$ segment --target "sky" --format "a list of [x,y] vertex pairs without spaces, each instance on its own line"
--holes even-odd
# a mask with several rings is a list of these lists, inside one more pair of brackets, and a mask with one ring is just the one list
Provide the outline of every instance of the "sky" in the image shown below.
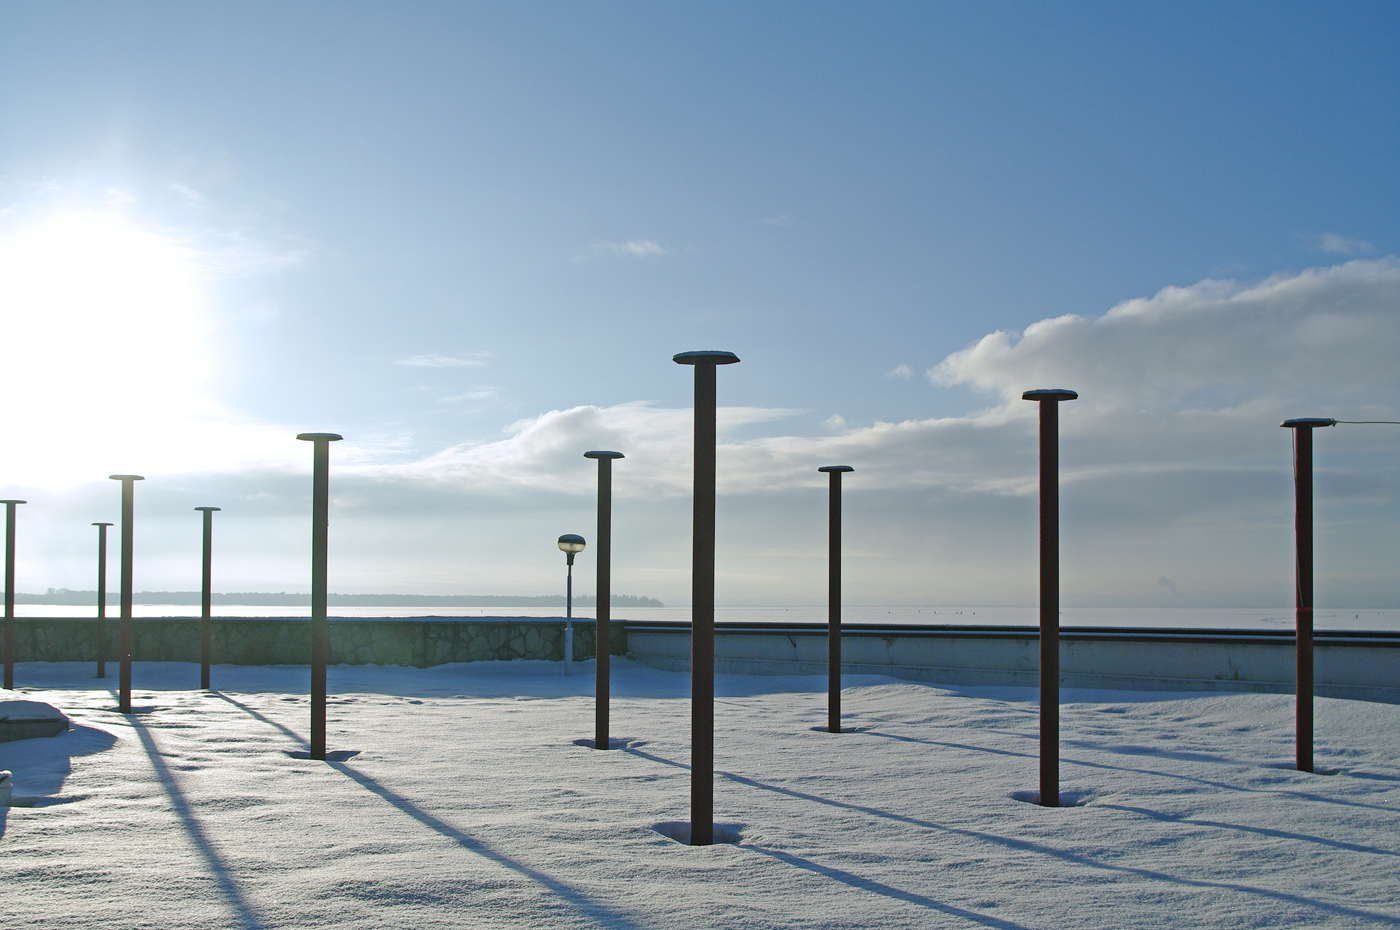
[[[215,590],[309,590],[310,449],[296,433],[333,430],[330,588],[345,592],[548,594],[563,588],[562,532],[594,536],[595,449],[616,449],[613,591],[689,603],[692,370],[671,363],[677,351],[723,348],[743,359],[719,372],[718,603],[819,604],[825,597],[826,464],[853,465],[845,480],[845,594],[851,604],[1031,605],[1036,597],[1035,409],[1022,390],[1061,386],[1081,393],[1061,410],[1062,598],[1081,606],[1285,606],[1293,600],[1291,459],[1285,416],[1400,421],[1400,119],[1400,10],[1388,3],[1013,4],[265,3],[7,3],[0,6],[0,388],[7,399],[1,495],[19,499],[17,589],[93,588],[97,521],[118,519],[117,472],[145,475],[137,488],[136,589],[197,590],[201,504],[223,507],[215,519]],[[1400,607],[1400,426],[1341,426],[1317,433],[1318,605]],[[578,557],[578,591],[592,592],[592,550]]]

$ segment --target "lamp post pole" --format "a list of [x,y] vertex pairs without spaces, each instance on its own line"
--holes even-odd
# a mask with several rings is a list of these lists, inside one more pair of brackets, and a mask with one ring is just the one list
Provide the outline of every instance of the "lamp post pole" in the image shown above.
[[222,508],[205,506],[193,508],[203,514],[202,592],[201,603],[201,689],[208,691],[211,686],[211,599],[212,557],[212,514]]
[[1059,807],[1059,518],[1058,495],[1058,402],[1077,399],[1077,392],[1057,389],[1043,389],[1024,392],[1023,399],[1039,402],[1040,590],[1040,752],[1039,765],[1040,805],[1050,807]]
[[105,679],[106,635],[106,606],[107,528],[113,524],[105,522],[96,522],[92,524],[98,528],[97,614],[96,628],[97,636],[97,664],[96,677]]
[[1295,649],[1296,685],[1295,754],[1297,771],[1313,772],[1314,701],[1313,598],[1313,433],[1314,428],[1334,426],[1337,421],[1329,418],[1297,418],[1283,421],[1280,426],[1294,430],[1295,514],[1295,583],[1296,621]]
[[564,534],[558,538],[558,548],[567,555],[566,624],[564,642],[564,672],[566,676],[572,675],[573,653],[572,614],[572,571],[575,555],[584,550],[586,544],[584,538],[576,534]]
[[624,457],[622,453],[607,451],[589,451],[584,456],[598,461],[598,499],[596,572],[595,691],[595,749],[605,750],[610,748],[609,720],[610,712],[610,615],[611,483],[612,461]]
[[14,613],[14,574],[16,506],[27,502],[22,500],[2,500],[6,507],[5,598],[5,612],[3,638],[4,666],[3,675],[3,685],[6,690],[12,690],[14,686],[14,664],[15,642]]
[[850,466],[822,466],[817,471],[829,473],[829,536],[828,711],[828,732],[841,733],[841,612],[842,474],[855,470]]
[[134,517],[134,482],[145,478],[138,475],[111,475],[109,479],[122,481],[121,528],[121,579],[119,637],[119,712],[125,714],[131,713],[132,612],[133,523]]
[[343,436],[333,433],[301,433],[296,439],[313,442],[312,583],[311,650],[311,731],[310,758],[324,761],[326,754],[326,709],[327,687],[326,670],[328,646],[327,595],[329,447],[329,442],[342,440]]
[[719,351],[690,351],[673,356],[674,362],[695,367],[693,532],[692,541],[692,728],[690,845],[697,846],[713,845],[714,692],[714,611],[717,366],[741,361],[734,353]]

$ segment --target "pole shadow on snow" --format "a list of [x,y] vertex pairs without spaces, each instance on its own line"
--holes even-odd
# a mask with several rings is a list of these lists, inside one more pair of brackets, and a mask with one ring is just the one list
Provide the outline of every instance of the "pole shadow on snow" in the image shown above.
[[264,926],[247,900],[232,872],[216,851],[180,789],[176,778],[165,762],[149,729],[134,715],[131,719],[132,729],[136,732],[165,792],[182,824],[198,851],[205,860],[216,883],[233,909],[240,925],[248,930],[261,930]]
[[[766,783],[727,772],[715,771],[719,775],[740,784],[798,799],[887,819],[933,831],[954,834],[1027,853],[1045,856],[1093,869],[1139,877],[1169,884],[1231,891],[1265,898],[1296,906],[1306,906],[1328,913],[1400,928],[1400,917],[1319,901],[1300,895],[1232,882],[1185,878],[1149,869],[1102,862],[1087,855],[1045,845],[1041,843],[937,823],[868,806],[840,801]],[[627,753],[656,762],[688,770],[688,765],[636,749],[627,749]],[[1062,808],[1044,808],[1051,816]]]
[[1317,844],[1339,849],[1366,854],[1400,857],[1400,851],[1386,849],[1273,828],[1251,826],[1218,821],[1207,820],[1185,815],[1175,815],[1140,807],[1100,802],[1095,805],[1100,808],[1118,810],[1143,816],[1158,822],[1204,826],[1231,830],[1279,839],[1286,839]]
[[[359,751],[334,751],[327,753],[326,761],[330,766],[416,821],[455,842],[463,848],[543,886],[584,913],[598,920],[601,926],[623,930],[638,930],[638,925],[625,915],[595,902],[579,891],[545,874],[507,857],[471,836],[422,810],[411,802],[387,788],[368,775],[345,764],[345,760],[357,755]],[[286,755],[301,759],[309,759],[309,741],[299,733],[271,719],[247,705],[219,692],[214,694],[260,721],[278,730],[301,746],[308,747],[308,751],[289,751]]]

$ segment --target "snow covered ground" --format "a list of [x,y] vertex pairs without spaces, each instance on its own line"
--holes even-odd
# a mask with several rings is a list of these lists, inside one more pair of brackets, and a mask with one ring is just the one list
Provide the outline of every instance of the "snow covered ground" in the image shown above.
[[670,840],[655,827],[688,818],[688,676],[616,662],[613,733],[627,748],[601,753],[576,742],[592,736],[591,664],[567,679],[556,662],[477,663],[422,669],[341,666],[330,669],[330,763],[306,760],[308,668],[215,666],[216,694],[200,693],[197,665],[137,663],[134,715],[123,718],[87,664],[20,664],[12,697],[48,701],[71,716],[75,728],[56,738],[0,743],[0,767],[14,770],[16,807],[0,812],[0,927],[280,927],[933,928],[1398,927],[1400,919],[1400,707],[1327,699],[1317,700],[1317,764],[1332,776],[1292,771],[1292,699],[1274,695],[1065,691],[1062,787],[1080,806],[1049,810],[1014,798],[1036,788],[1036,703],[1029,689],[945,688],[869,676],[848,676],[843,709],[854,734],[824,733],[824,679],[721,676],[717,684],[716,817],[739,832],[738,844],[693,849]]

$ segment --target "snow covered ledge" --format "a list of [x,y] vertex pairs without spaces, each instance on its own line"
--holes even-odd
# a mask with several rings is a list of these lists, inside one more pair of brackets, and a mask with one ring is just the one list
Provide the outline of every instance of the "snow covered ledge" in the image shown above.
[[[1202,630],[1069,627],[1061,631],[1061,682],[1064,686],[1134,690],[1292,692],[1294,688],[1294,637],[1285,631]],[[956,685],[1035,685],[1038,680],[1038,633],[1033,627],[897,626],[850,624],[843,626],[842,668],[844,672],[882,674],[904,679]],[[1320,632],[1315,635],[1315,693],[1324,696],[1400,704],[1400,632]],[[716,629],[716,667],[719,672],[757,674],[817,674],[826,670],[826,629],[824,624],[776,625],[771,624],[723,624]],[[689,624],[633,621],[627,623],[628,652],[637,660],[657,668],[682,671],[689,668]]]
[[[58,709],[46,703],[24,700],[0,700],[0,742],[53,736],[70,728],[68,718]],[[14,693],[0,691],[0,696]]]

